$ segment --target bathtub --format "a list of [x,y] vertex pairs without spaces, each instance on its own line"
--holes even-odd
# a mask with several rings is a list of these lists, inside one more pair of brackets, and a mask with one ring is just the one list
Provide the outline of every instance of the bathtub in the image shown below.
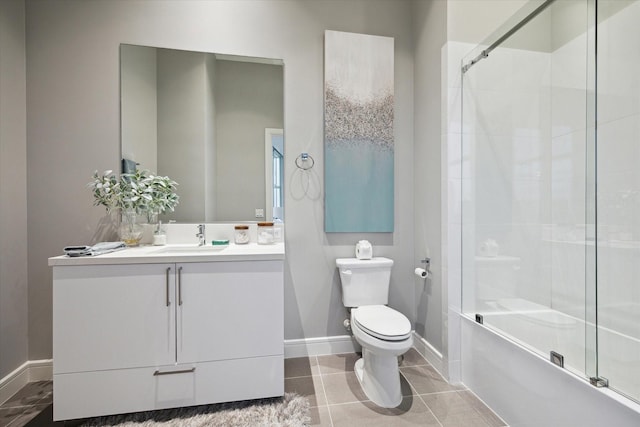
[[[640,396],[640,339],[601,326],[598,331],[600,351],[598,362],[600,376],[610,378],[610,389],[591,386],[585,374],[585,367],[593,372],[596,355],[591,351],[585,353],[585,329],[593,330],[593,326],[580,319],[546,307],[521,300],[498,300],[490,310],[483,313],[483,324],[476,323],[475,316],[461,315],[462,381],[501,416],[510,426],[593,427],[608,426],[623,427],[640,426],[640,405],[623,395]],[[564,356],[564,369],[549,362],[549,354],[552,350]]]

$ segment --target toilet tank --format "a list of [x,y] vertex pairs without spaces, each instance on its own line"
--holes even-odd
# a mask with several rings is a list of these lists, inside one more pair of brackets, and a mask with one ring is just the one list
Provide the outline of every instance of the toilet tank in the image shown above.
[[357,307],[367,305],[386,305],[388,302],[389,286],[391,269],[393,265],[393,260],[381,257],[377,257],[368,260],[364,260],[353,258],[342,258],[336,260],[336,265],[339,270],[342,288],[342,299],[344,307]]

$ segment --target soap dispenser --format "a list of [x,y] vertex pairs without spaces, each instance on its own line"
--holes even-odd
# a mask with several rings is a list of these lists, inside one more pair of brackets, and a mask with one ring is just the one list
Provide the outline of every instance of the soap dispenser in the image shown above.
[[162,246],[167,244],[167,237],[165,233],[165,230],[162,224],[161,220],[159,220],[157,225],[154,231],[153,240],[153,245],[156,246]]

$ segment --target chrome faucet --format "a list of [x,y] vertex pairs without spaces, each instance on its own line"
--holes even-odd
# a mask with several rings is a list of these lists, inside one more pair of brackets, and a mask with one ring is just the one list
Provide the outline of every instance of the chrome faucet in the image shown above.
[[198,245],[200,246],[204,246],[206,238],[205,237],[205,224],[199,224],[198,227],[198,232],[196,235],[197,238],[198,236],[199,241]]

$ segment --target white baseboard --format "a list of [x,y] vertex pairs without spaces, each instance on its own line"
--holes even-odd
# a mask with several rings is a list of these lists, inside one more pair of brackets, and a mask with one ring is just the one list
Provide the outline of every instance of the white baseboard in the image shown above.
[[284,341],[284,358],[303,357],[321,355],[348,353],[358,352],[362,349],[352,336],[346,335],[341,336],[337,336],[319,337],[303,339],[293,339]]
[[43,360],[28,361],[10,373],[0,380],[0,404],[4,403],[29,382],[48,380],[52,380],[53,364],[53,359],[45,359]]
[[419,353],[431,364],[433,368],[437,370],[443,377],[448,378],[448,372],[447,365],[443,356],[437,349],[426,340],[415,332],[413,332],[414,340],[414,346]]

